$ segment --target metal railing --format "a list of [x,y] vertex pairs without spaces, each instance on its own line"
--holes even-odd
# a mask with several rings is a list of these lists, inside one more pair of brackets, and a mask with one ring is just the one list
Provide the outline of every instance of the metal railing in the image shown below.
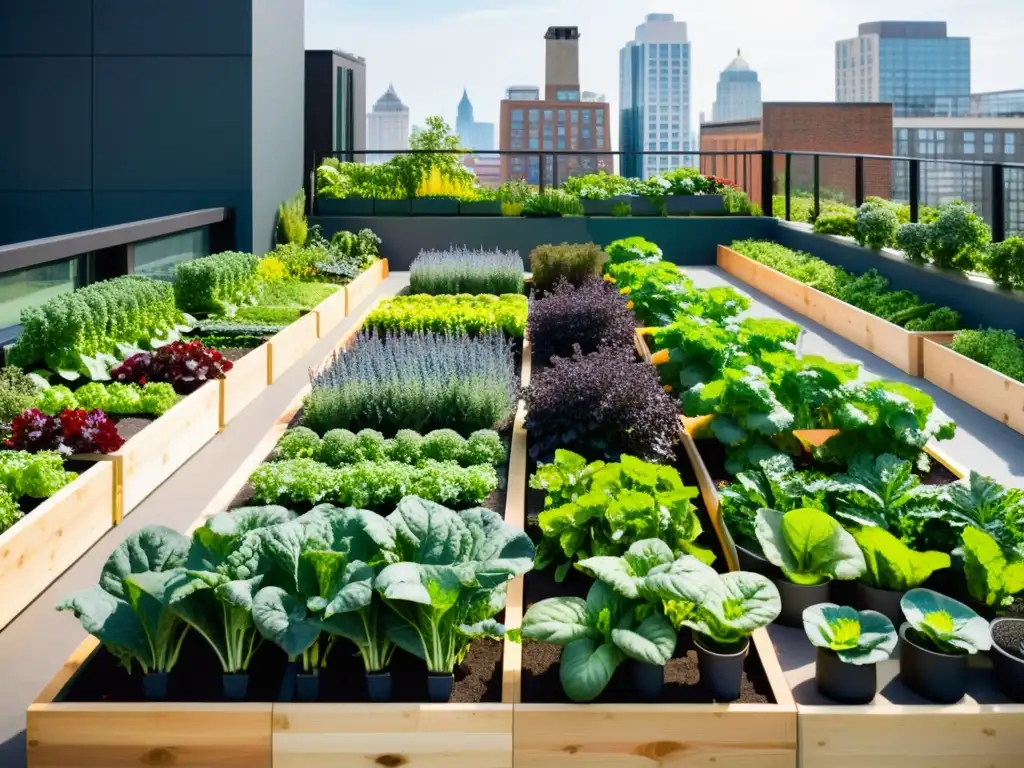
[[[765,214],[791,220],[813,222],[825,208],[839,204],[857,207],[872,195],[909,206],[909,221],[919,221],[923,205],[934,207],[958,199],[970,204],[989,226],[996,242],[1011,234],[1024,233],[1024,163],[995,163],[970,160],[790,150],[640,151],[578,149],[450,150],[367,150],[313,153],[313,169],[327,156],[344,160],[367,157],[449,153],[463,158],[499,158],[500,181],[521,178],[543,189],[558,187],[565,177],[602,171],[622,175],[622,169],[640,169],[643,176],[646,157],[678,158],[678,165],[657,163],[647,166],[655,173],[681,166],[699,167],[703,173],[727,178],[761,206]],[[307,196],[311,212],[316,192],[314,171]],[[521,171],[512,172],[510,157],[522,158]]]

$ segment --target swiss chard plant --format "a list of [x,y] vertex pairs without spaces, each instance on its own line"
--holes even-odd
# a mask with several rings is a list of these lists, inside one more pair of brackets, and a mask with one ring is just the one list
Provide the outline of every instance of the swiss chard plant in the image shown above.
[[804,585],[821,584],[832,579],[851,580],[861,577],[866,569],[865,559],[855,539],[830,515],[818,509],[803,508],[784,512],[768,509],[758,510],[755,526],[755,533],[767,559],[782,570],[787,579],[795,584]]
[[919,588],[908,591],[901,600],[901,608],[916,637],[937,652],[951,655],[972,654],[991,649],[991,638],[988,622],[964,604],[940,593],[927,589]]
[[457,512],[414,496],[404,498],[387,520],[394,527],[397,561],[383,568],[374,581],[374,587],[399,620],[388,631],[398,647],[424,660],[431,674],[450,674],[467,653],[470,643],[478,637],[504,637],[504,626],[494,619],[504,608],[508,580],[529,571],[533,566],[534,546],[525,532],[505,523],[500,515],[483,508]]
[[1005,608],[1011,606],[1015,596],[1024,590],[1024,560],[1017,559],[1011,560],[1006,556],[996,540],[983,530],[967,526],[962,532],[964,572],[968,592],[972,598],[992,607]]
[[883,528],[866,526],[852,531],[852,535],[860,547],[865,559],[866,569],[860,580],[871,587],[884,590],[903,591],[921,586],[937,570],[950,567],[951,559],[949,554],[936,551],[919,552],[912,549],[891,533]]
[[898,636],[892,623],[886,616],[875,611],[858,611],[854,608],[828,603],[823,603],[804,609],[803,622],[805,633],[813,646],[833,651],[843,662],[855,665],[874,664],[888,659],[896,647]]
[[164,574],[173,573],[184,566],[189,548],[189,540],[181,534],[163,526],[149,526],[128,536],[112,553],[101,571],[99,583],[67,598],[57,606],[58,611],[72,611],[87,632],[95,636],[130,674],[135,664],[145,673],[163,673],[171,671],[177,662],[188,626],[177,613],[148,593],[136,580],[150,574]]
[[553,464],[540,466],[531,480],[531,487],[548,490],[548,495],[538,521],[543,537],[537,549],[537,567],[542,569],[556,563],[555,577],[558,582],[563,580],[574,560],[606,555],[621,556],[634,542],[655,538],[662,539],[675,552],[696,554],[710,562],[714,556],[694,543],[702,529],[692,501],[698,494],[698,488],[684,485],[678,472],[671,467],[645,462],[625,454],[618,463],[597,462],[588,465],[583,457],[570,451],[558,450]]

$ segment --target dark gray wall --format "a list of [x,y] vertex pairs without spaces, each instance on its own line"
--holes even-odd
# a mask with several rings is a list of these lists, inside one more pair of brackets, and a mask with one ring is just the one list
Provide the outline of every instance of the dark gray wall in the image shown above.
[[894,289],[912,291],[928,302],[955,309],[962,314],[965,328],[990,327],[1014,330],[1018,335],[1024,335],[1024,293],[1002,291],[992,286],[928,266],[918,266],[901,257],[871,251],[854,243],[842,241],[776,223],[771,239],[787,247],[808,252],[829,263],[842,267],[855,274],[861,274],[873,268],[890,280]]
[[[261,0],[254,20],[251,0],[5,0],[0,3],[0,96],[4,111],[0,126],[0,243],[8,243],[211,207],[234,208],[237,247],[251,249],[256,205],[261,240],[269,236],[266,195],[277,197],[273,207],[300,186],[303,0]],[[279,100],[277,110],[288,112],[293,136],[271,124],[264,133],[261,146],[254,146],[253,90],[265,93],[265,100]],[[260,20],[271,17],[262,27],[279,29],[278,44],[267,48],[265,33],[256,57],[262,64],[254,76],[253,39]],[[254,155],[279,154],[280,161],[257,162],[254,196]],[[299,96],[297,107],[281,96],[285,85]]]
[[715,263],[717,246],[738,239],[771,237],[775,220],[756,217],[584,218],[463,217],[311,217],[310,224],[320,224],[326,238],[341,230],[372,229],[382,240],[382,255],[388,258],[392,270],[406,270],[421,249],[444,249],[454,245],[489,249],[518,250],[528,269],[528,254],[538,245],[546,244],[594,242],[603,245],[624,237],[641,236],[659,245],[667,259],[681,265],[710,265]]

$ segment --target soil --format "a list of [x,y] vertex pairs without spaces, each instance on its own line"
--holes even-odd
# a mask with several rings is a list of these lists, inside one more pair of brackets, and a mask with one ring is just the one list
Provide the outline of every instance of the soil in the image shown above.
[[147,415],[135,415],[123,417],[115,417],[118,433],[126,442],[133,437],[141,432],[148,426],[154,422],[158,417]]
[[238,347],[240,348],[220,348],[217,350],[221,353],[222,357],[233,363],[239,360],[249,353],[253,351],[253,348]]
[[1024,643],[1024,621],[1006,621],[998,623],[992,627],[992,641],[1008,653],[1024,661],[1024,653],[1022,653],[1022,643]]

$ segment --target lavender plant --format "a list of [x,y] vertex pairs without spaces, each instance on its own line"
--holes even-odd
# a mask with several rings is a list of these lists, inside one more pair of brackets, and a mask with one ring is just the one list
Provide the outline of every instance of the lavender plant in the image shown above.
[[312,391],[305,401],[303,423],[321,435],[332,429],[344,428],[355,432],[368,427],[391,436],[403,428],[423,432],[449,427],[466,436],[478,429],[500,428],[511,419],[519,394],[519,380],[511,344],[499,333],[483,334],[474,338],[426,333],[412,333],[387,338],[363,332],[350,350],[334,356],[330,364],[311,378]]
[[421,251],[410,267],[410,292],[414,294],[521,294],[524,286],[523,262],[518,251],[479,250],[462,247],[452,247],[445,251]]

